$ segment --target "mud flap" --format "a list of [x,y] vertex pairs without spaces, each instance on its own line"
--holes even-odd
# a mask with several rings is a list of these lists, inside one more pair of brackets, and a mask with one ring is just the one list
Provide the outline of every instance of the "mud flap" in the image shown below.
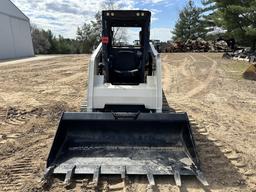
[[158,175],[174,175],[177,185],[181,185],[180,175],[193,175],[203,177],[199,169],[199,165],[189,121],[186,113],[163,113],[159,114],[155,113],[143,113],[132,115],[118,115],[111,113],[63,113],[47,162],[47,167],[54,167],[53,174],[62,174],[77,175],[90,174],[97,178],[101,175],[119,175],[123,177],[126,175],[145,175],[149,177],[149,182],[154,183],[153,176]]

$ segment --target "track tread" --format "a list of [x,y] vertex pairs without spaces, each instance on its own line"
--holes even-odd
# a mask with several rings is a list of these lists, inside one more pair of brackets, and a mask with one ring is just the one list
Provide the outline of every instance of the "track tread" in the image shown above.
[[16,159],[15,164],[9,165],[3,170],[8,174],[1,174],[0,177],[0,189],[4,191],[20,191],[23,186],[25,182],[25,181],[29,181],[33,176],[34,170],[36,170],[36,166],[32,163],[32,157],[27,157],[23,159],[23,158]]

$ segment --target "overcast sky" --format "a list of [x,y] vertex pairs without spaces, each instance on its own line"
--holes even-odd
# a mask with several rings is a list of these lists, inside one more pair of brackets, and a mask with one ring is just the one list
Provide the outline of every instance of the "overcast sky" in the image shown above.
[[[101,8],[106,0],[12,0],[30,19],[32,24],[36,24],[40,28],[53,30],[54,34],[56,35],[60,34],[68,38],[75,38],[76,34],[77,27],[82,25],[84,22],[88,22],[93,19],[96,12],[103,9]],[[171,32],[178,18],[179,11],[182,9],[187,2],[187,0],[118,0],[114,1],[123,9],[143,9],[152,11],[151,35],[151,39],[158,39],[164,41],[171,40]],[[195,0],[196,5],[200,5],[200,0]]]

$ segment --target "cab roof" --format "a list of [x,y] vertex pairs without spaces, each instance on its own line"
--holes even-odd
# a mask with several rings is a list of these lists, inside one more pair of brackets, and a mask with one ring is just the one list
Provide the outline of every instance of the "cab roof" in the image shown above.
[[138,10],[103,10],[105,11],[102,11],[103,24],[104,22],[104,21],[111,25],[113,27],[140,27],[144,25],[145,24],[149,24],[150,22],[151,13],[150,11]]

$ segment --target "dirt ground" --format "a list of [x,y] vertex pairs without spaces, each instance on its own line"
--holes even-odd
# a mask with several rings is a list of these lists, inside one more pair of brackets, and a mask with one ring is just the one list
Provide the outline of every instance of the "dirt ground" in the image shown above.
[[[169,105],[177,111],[185,111],[189,114],[193,128],[197,148],[201,162],[202,169],[210,185],[208,188],[204,187],[193,177],[182,177],[182,188],[176,188],[173,177],[156,177],[157,187],[152,191],[256,191],[256,81],[242,80],[242,74],[248,67],[248,63],[221,59],[221,54],[211,53],[184,53],[182,54],[161,54],[163,69],[163,86]],[[29,192],[48,190],[39,183],[45,168],[45,163],[56,129],[60,115],[64,111],[78,111],[86,93],[87,83],[87,67],[90,57],[89,55],[73,55],[20,63],[0,66],[0,191],[20,191]],[[108,178],[100,177],[99,191],[124,191],[123,184],[119,177]],[[149,191],[146,177],[130,177],[125,191]],[[77,184],[70,191],[94,191],[89,186],[88,182],[92,178],[88,176],[83,180],[77,180]],[[48,191],[67,191],[59,179],[55,179]]]

